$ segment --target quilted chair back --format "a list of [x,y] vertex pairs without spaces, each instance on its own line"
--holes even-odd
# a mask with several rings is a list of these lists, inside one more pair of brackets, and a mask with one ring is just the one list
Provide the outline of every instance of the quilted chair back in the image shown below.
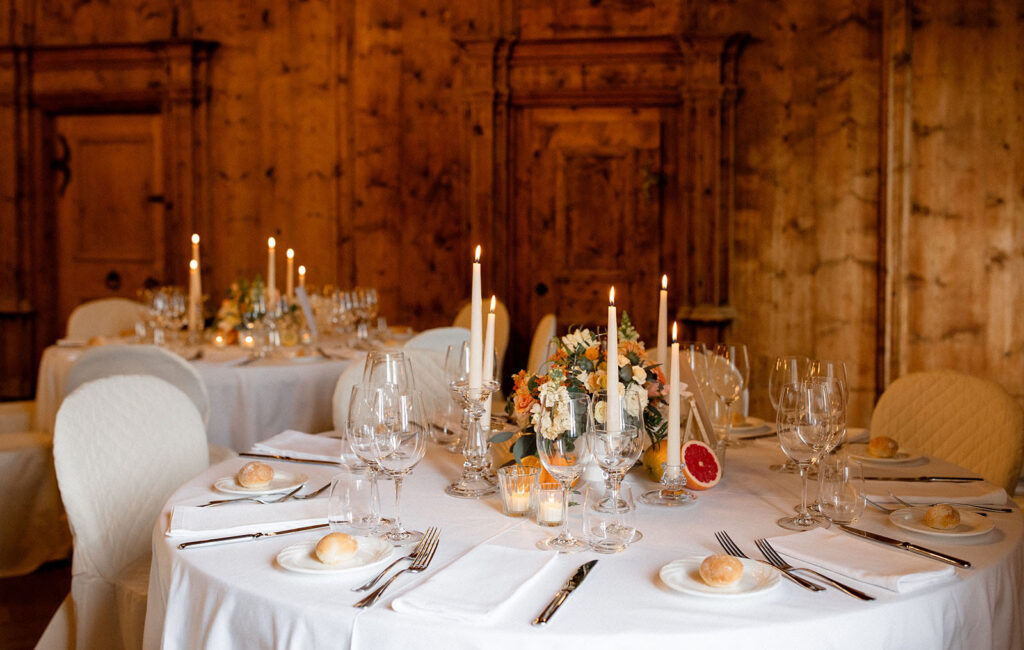
[[870,427],[871,435],[892,437],[903,447],[947,460],[971,470],[1013,495],[1024,455],[1024,411],[997,383],[950,370],[909,373],[898,379],[887,388],[879,400],[872,415]]
[[467,328],[451,326],[429,329],[417,334],[407,341],[404,347],[406,349],[420,349],[433,350],[439,352],[443,355],[449,345],[456,345],[469,341],[470,332]]
[[548,313],[541,318],[536,327],[531,343],[528,359],[527,370],[536,373],[540,372],[541,367],[547,360],[545,356],[548,349],[549,344],[556,335],[557,325],[557,319],[554,313]]
[[66,335],[69,339],[85,340],[95,336],[117,337],[126,332],[134,333],[135,323],[146,319],[146,306],[138,302],[123,298],[112,297],[90,301],[77,306],[71,313],[67,322]]

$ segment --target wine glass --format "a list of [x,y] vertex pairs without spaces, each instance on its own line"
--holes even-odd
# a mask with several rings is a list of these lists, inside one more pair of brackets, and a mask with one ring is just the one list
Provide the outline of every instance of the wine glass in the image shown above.
[[405,529],[401,520],[400,501],[402,482],[423,457],[425,452],[427,427],[420,395],[415,391],[402,392],[390,387],[374,390],[375,416],[376,425],[372,438],[372,452],[380,468],[395,481],[395,515],[393,527],[384,537],[397,546],[409,545],[420,540],[424,533]]
[[618,497],[622,479],[639,457],[643,449],[644,438],[643,413],[638,395],[633,391],[626,391],[620,400],[620,410],[619,425],[614,428],[609,428],[607,408],[607,393],[603,390],[595,392],[591,405],[591,416],[594,434],[592,444],[592,452],[599,465],[606,475],[606,489],[605,498],[596,506],[614,512],[626,506]]
[[572,485],[581,475],[590,457],[588,434],[590,428],[589,399],[585,395],[571,394],[563,386],[541,394],[541,411],[534,416],[538,454],[545,469],[558,481],[562,488],[562,527],[558,536],[542,540],[537,544],[541,549],[562,552],[576,552],[588,548],[587,544],[571,535],[568,526],[568,494]]
[[809,379],[820,378],[827,378],[835,381],[841,397],[843,419],[839,439],[835,441],[835,446],[840,445],[845,437],[845,413],[849,398],[848,382],[845,362],[833,360],[813,360],[808,364],[805,376]]
[[392,349],[377,349],[369,352],[365,361],[362,383],[369,388],[379,388],[392,385],[402,391],[410,391],[415,389],[415,383],[410,360],[402,350]]
[[795,384],[786,384],[781,392],[777,418],[777,433],[780,444],[785,454],[797,463],[801,479],[801,506],[795,516],[780,518],[777,522],[781,527],[791,530],[801,531],[827,525],[825,518],[809,513],[807,506],[807,472],[812,463],[818,460],[828,448],[833,432],[828,423],[829,411],[833,408],[831,401],[835,398],[828,384],[822,382],[802,382]]
[[742,344],[731,344],[721,343],[716,345],[710,363],[709,373],[712,390],[726,406],[726,422],[724,438],[719,439],[727,445],[738,446],[738,441],[731,440],[732,420],[732,405],[741,398],[749,380],[749,360],[746,346]]
[[[776,359],[770,374],[768,384],[769,396],[773,409],[777,414],[783,387],[787,384],[799,382],[804,375],[808,362],[807,358],[802,356],[781,356]],[[787,473],[794,473],[797,469],[797,465],[789,458],[782,464],[776,464],[769,466],[772,471]]]

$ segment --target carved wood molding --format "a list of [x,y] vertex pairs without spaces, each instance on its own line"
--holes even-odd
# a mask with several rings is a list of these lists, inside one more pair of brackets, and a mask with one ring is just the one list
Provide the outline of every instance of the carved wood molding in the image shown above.
[[[510,165],[516,146],[512,113],[538,106],[612,106],[663,107],[669,116],[666,128],[679,139],[672,144],[678,158],[667,182],[671,199],[662,218],[666,235],[661,257],[676,287],[685,287],[678,316],[691,325],[691,331],[711,326],[718,335],[737,313],[730,307],[729,280],[732,243],[735,107],[738,96],[736,65],[745,36],[689,34],[633,38],[539,40],[527,41],[498,38],[456,39],[464,53],[461,71],[465,158],[467,162],[466,205],[471,239],[505,252],[514,180]],[[514,291],[504,255],[488,268],[494,279],[503,277]]]

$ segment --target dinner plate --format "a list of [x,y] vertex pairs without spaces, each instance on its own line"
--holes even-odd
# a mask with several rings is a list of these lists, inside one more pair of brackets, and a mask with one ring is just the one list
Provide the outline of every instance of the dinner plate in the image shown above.
[[300,573],[315,574],[331,574],[359,570],[386,562],[394,553],[394,547],[382,538],[360,536],[355,538],[358,545],[356,553],[339,564],[329,565],[320,562],[315,556],[315,548],[319,540],[309,540],[288,546],[281,550],[276,558],[278,565],[287,570]]
[[259,488],[253,487],[244,487],[238,484],[234,475],[223,477],[214,482],[215,490],[228,494],[250,496],[264,494],[271,494],[290,490],[304,484],[308,478],[305,474],[277,470],[275,469],[273,478],[268,486]]
[[753,417],[747,417],[741,424],[732,426],[731,430],[733,434],[750,433],[765,427],[766,423],[764,419]]
[[925,457],[913,451],[900,450],[891,458],[880,458],[872,456],[867,451],[868,445],[864,443],[856,443],[849,445],[849,457],[863,462],[882,465],[911,463],[920,460]]
[[995,525],[993,521],[965,508],[957,508],[961,518],[960,524],[955,528],[943,530],[933,528],[924,523],[924,516],[928,509],[928,506],[915,506],[898,510],[890,513],[889,519],[894,525],[909,531],[932,535],[950,537],[968,537],[986,534],[993,529]]
[[728,587],[713,587],[706,584],[699,575],[699,568],[706,556],[693,556],[687,558],[676,560],[662,567],[659,574],[662,581],[669,587],[677,591],[693,595],[720,598],[739,598],[760,595],[778,586],[780,582],[779,570],[751,559],[738,558],[744,567],[743,575],[737,583]]

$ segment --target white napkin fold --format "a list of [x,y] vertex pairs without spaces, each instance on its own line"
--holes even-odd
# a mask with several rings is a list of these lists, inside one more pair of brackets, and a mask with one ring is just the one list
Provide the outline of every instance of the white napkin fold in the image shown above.
[[310,460],[338,461],[342,455],[343,447],[343,441],[339,439],[305,433],[293,430],[288,430],[253,445],[253,451],[259,453],[267,453],[292,457],[297,459]]
[[[985,505],[1001,505],[1006,503],[1007,497],[1005,490],[986,482],[959,483],[882,481],[865,481],[865,492],[868,499],[889,504],[896,503],[889,495],[889,491],[909,503],[917,505],[927,505],[947,501],[961,503]],[[865,467],[865,473],[869,472]]]
[[955,575],[954,567],[921,557],[910,552],[884,546],[878,543],[855,537],[850,534],[818,528],[810,531],[772,538],[768,540],[778,552],[794,561],[797,565],[807,564],[843,575],[862,582],[900,593],[916,590]]
[[556,559],[557,555],[536,550],[525,550],[489,544],[484,544],[473,549],[423,583],[392,602],[392,609],[401,612],[427,614],[468,623],[488,623],[510,604],[518,592],[538,576],[543,569]]
[[236,365],[249,358],[254,351],[240,346],[233,346],[219,347],[207,345],[203,347],[202,352],[201,361],[208,363],[230,366]]
[[354,360],[366,355],[366,351],[361,351],[345,345],[321,345],[320,349],[332,359],[337,360]]
[[327,499],[310,499],[266,504],[249,503],[243,504],[230,504],[210,507],[184,506],[173,506],[169,528],[165,534],[169,537],[192,536],[201,534],[210,537],[216,537],[250,533],[276,531],[323,523],[327,522]]

